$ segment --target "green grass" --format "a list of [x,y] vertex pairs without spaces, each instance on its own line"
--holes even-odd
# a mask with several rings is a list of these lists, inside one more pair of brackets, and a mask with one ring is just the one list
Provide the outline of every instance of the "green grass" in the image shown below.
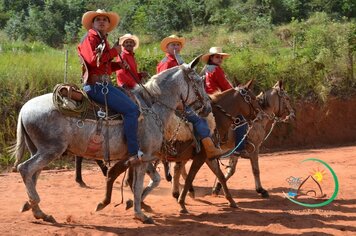
[[[271,30],[267,29],[252,31],[247,33],[237,32],[230,32],[227,28],[214,26],[195,28],[193,32],[185,34],[187,42],[182,52],[183,57],[187,63],[199,54],[208,52],[209,48],[213,46],[222,46],[224,51],[232,55],[224,62],[223,67],[231,80],[237,79],[241,84],[253,78],[256,82],[255,87],[256,91],[265,90],[275,84],[277,80],[284,80],[287,91],[293,99],[312,99],[324,102],[330,94],[340,96],[350,96],[356,94],[355,63],[356,26],[352,23],[341,23],[328,20],[324,15],[320,15],[302,23],[295,21],[288,25],[277,27]],[[41,43],[15,42],[8,41],[4,34],[0,31],[0,117],[3,122],[0,128],[0,166],[7,166],[12,162],[4,150],[15,138],[17,115],[22,105],[32,97],[51,92],[56,84],[64,82],[65,68],[65,51],[68,49],[67,82],[79,84],[81,70],[76,50],[76,45],[65,45],[63,49],[53,49]],[[142,41],[136,55],[140,70],[145,70],[154,76],[157,63],[164,57],[164,53],[160,50],[159,41],[155,41],[148,35],[139,36]],[[113,42],[118,34],[111,37],[109,42]],[[200,64],[198,68],[198,72],[204,66]],[[281,32],[287,33],[281,38]]]

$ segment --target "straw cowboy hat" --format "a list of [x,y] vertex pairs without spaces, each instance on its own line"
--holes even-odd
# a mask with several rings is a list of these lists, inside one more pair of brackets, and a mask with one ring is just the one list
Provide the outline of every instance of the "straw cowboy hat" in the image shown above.
[[99,9],[96,11],[89,11],[83,14],[82,20],[82,24],[84,27],[84,28],[88,30],[92,28],[93,21],[95,17],[100,16],[104,16],[108,17],[109,21],[110,21],[110,25],[108,29],[108,32],[112,31],[118,24],[120,19],[119,15],[117,13],[113,12],[106,12],[105,10]]
[[202,61],[206,63],[209,61],[209,57],[212,55],[218,54],[223,56],[224,59],[230,56],[230,54],[224,53],[222,51],[222,47],[212,47],[209,49],[209,53],[204,54],[201,58],[201,62]]
[[121,45],[123,44],[125,40],[130,39],[134,41],[135,43],[134,50],[138,48],[139,46],[139,40],[137,36],[133,35],[128,33],[129,34],[126,34],[119,38],[119,44]]
[[169,43],[175,42],[179,42],[182,46],[182,49],[185,43],[185,38],[176,36],[177,35],[171,35],[167,37],[162,40],[160,44],[160,47],[162,51],[166,52],[167,49],[166,48]]

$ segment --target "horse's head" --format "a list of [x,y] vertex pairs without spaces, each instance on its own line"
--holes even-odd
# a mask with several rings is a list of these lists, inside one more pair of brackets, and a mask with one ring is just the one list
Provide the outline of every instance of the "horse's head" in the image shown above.
[[209,98],[205,91],[203,79],[199,75],[194,68],[199,63],[200,55],[193,60],[193,61],[188,64],[184,64],[166,70],[152,77],[145,85],[145,89],[141,90],[145,99],[151,102],[157,102],[171,109],[176,109],[185,105],[191,106],[203,116],[207,116],[212,110]]
[[282,81],[278,81],[272,88],[265,92],[261,92],[257,97],[260,102],[261,106],[265,112],[269,115],[273,115],[278,119],[279,119],[284,122],[286,122],[290,120],[291,119],[295,119],[295,113],[291,105],[290,104],[290,99],[288,95],[285,90],[284,90]]
[[249,80],[246,84],[240,85],[239,86],[235,88],[235,96],[241,96],[243,99],[244,103],[239,104],[240,107],[242,111],[241,113],[249,120],[254,119],[261,110],[261,107],[255,95],[252,90],[253,88],[253,80]]
[[202,116],[207,116],[212,110],[210,102],[210,99],[205,90],[203,78],[196,72],[195,67],[198,63],[200,59],[201,55],[200,55],[194,59],[188,64],[184,64],[180,66],[185,80],[187,85],[186,94],[182,94],[182,101],[183,103],[192,107]]

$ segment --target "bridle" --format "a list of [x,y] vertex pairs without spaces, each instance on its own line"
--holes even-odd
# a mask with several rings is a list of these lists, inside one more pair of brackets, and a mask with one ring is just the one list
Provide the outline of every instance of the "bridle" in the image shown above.
[[[279,120],[280,118],[280,122],[288,122],[290,119],[295,117],[295,113],[289,102],[289,98],[286,92],[282,89],[281,88],[279,89],[273,88],[277,90],[277,92],[279,100],[279,109],[277,113],[276,112],[276,116]],[[288,109],[289,114],[283,119],[281,118],[283,114],[282,108],[282,104],[285,104],[287,111]]]
[[[263,111],[262,115],[266,117],[270,120],[274,120],[269,131],[265,137],[263,141],[265,141],[269,136],[273,130],[276,124],[279,122],[287,123],[291,119],[295,118],[295,113],[289,102],[289,98],[286,92],[281,88],[277,89],[278,88],[272,88],[277,91],[279,105],[278,103],[278,110],[277,112],[270,115]],[[284,119],[282,119],[283,113],[285,109],[282,110],[282,104],[284,104],[289,113]],[[265,93],[264,92],[263,97],[264,102],[266,102],[267,98]]]
[[[183,106],[187,105],[191,107],[198,108],[194,110],[203,110],[205,107],[205,102],[204,96],[199,92],[198,85],[199,87],[198,83],[196,79],[190,77],[189,73],[194,72],[196,72],[194,70],[190,68],[188,69],[181,65],[180,68],[183,72],[184,78],[188,86],[188,90],[186,95],[184,99],[182,94],[181,93],[181,98],[183,105]],[[190,89],[189,82],[193,83],[192,84],[193,90],[195,95],[197,99],[194,101],[188,104],[187,103],[190,93]]]
[[[263,116],[267,116],[270,120],[274,120],[277,122],[287,122],[291,119],[295,117],[295,113],[289,102],[289,98],[286,92],[281,88],[277,89],[278,88],[271,88],[276,91],[277,91],[278,99],[278,111],[275,113],[273,113],[270,115],[263,111]],[[283,115],[285,110],[289,111],[288,112],[288,114],[283,120],[282,117]],[[263,96],[263,102],[266,102],[267,99],[266,94],[264,91]]]
[[[248,104],[250,110],[249,114],[252,114],[256,116],[260,113],[261,109],[260,106],[256,107],[256,106],[252,104],[252,100],[253,101],[257,100],[256,97],[251,97],[248,92],[248,89],[241,87],[236,87],[238,88],[233,88],[240,93],[238,94],[243,98],[244,102]],[[222,113],[232,121],[232,129],[235,129],[240,126],[246,123],[246,121],[245,120],[240,118],[239,115],[235,116],[233,116],[229,113],[220,105],[212,101],[212,105],[213,105],[218,108]]]

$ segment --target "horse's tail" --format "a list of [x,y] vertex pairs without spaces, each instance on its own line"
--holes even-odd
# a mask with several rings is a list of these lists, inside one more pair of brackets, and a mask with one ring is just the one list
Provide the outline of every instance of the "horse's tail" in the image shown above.
[[18,165],[22,160],[25,153],[26,144],[25,141],[25,137],[27,134],[23,125],[22,120],[21,111],[18,117],[17,128],[17,132],[16,137],[17,135],[16,143],[9,147],[9,151],[11,156],[11,158],[15,158],[15,162],[13,168],[12,166],[12,171],[15,172],[17,171],[17,167]]

